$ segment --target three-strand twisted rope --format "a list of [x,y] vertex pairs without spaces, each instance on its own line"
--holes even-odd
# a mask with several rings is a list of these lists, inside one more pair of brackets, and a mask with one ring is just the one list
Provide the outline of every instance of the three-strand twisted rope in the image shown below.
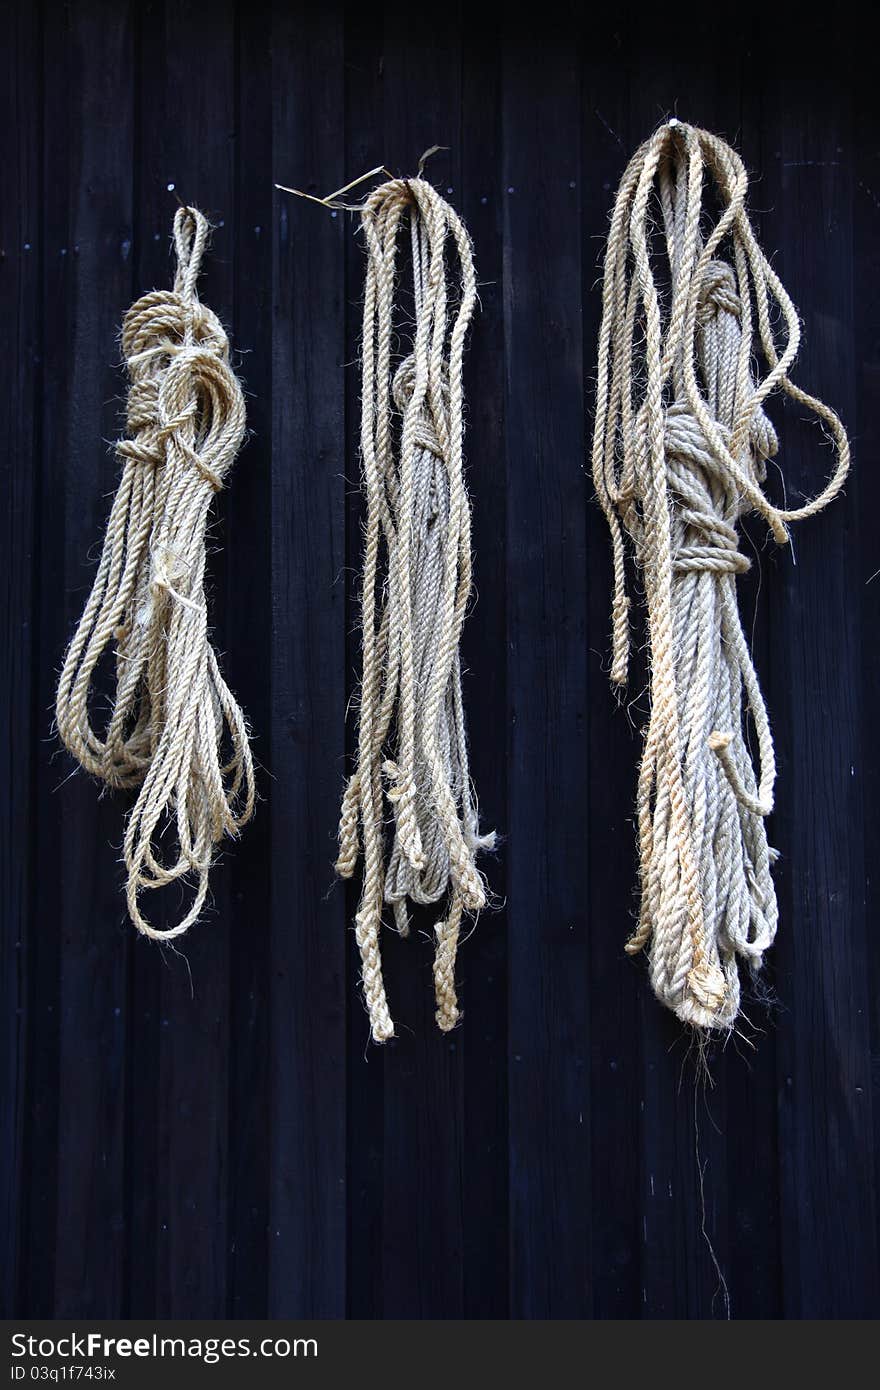
[[[447,898],[445,914],[437,925],[434,973],[438,1026],[451,1030],[459,1018],[454,971],[462,915],[485,905],[485,886],[474,862],[477,850],[494,842],[492,836],[481,837],[470,779],[462,700],[458,646],[471,586],[470,512],[463,474],[464,419],[462,369],[465,336],[476,304],[476,282],[469,237],[459,217],[428,182],[420,178],[390,181],[371,193],[360,212],[368,251],[363,323],[361,449],[367,509],[362,603],[363,657],[357,765],[343,796],[337,872],[350,878],[363,851],[363,886],[355,925],[373,1039],[384,1042],[394,1031],[383,984],[379,943],[383,903],[391,904],[399,933],[409,933],[408,901],[421,905]],[[399,231],[404,220],[409,222],[415,315],[412,352],[401,360],[393,358],[394,312]],[[393,843],[386,868],[383,826],[386,797],[394,818]],[[448,263],[450,246],[458,269],[455,281]]]
[[[612,534],[614,580],[612,681],[626,682],[629,640],[624,538],[628,533],[643,580],[651,657],[651,709],[637,791],[641,892],[640,922],[626,949],[634,952],[649,944],[653,990],[682,1020],[701,1028],[731,1028],[739,1009],[738,955],[757,969],[776,932],[777,910],[764,818],[772,811],[775,763],[768,717],[738,613],[735,581],[750,565],[739,549],[737,521],[749,509],[763,516],[777,542],[786,542],[788,523],[820,512],[840,490],[850,466],[846,433],[834,411],[796,386],[788,376],[799,346],[800,328],[795,308],[757,242],[745,209],[747,177],[740,157],[726,143],[705,131],[671,120],[639,149],[622,177],[606,251],[592,466],[596,489]],[[794,510],[774,506],[763,489],[767,461],[777,452],[777,438],[762,405],[776,387],[817,416],[835,445],[833,474],[815,498]],[[775,302],[785,330],[778,345],[770,317]],[[711,198],[721,210],[706,236]],[[755,379],[758,352],[768,365],[765,376]]]
[[[222,677],[209,638],[205,591],[205,535],[211,504],[237,454],[245,432],[245,408],[240,385],[230,367],[228,339],[217,317],[198,300],[196,283],[209,229],[202,213],[183,207],[173,223],[178,268],[173,291],[152,291],[137,301],[124,316],[122,343],[130,380],[126,436],[116,447],[124,464],[92,590],[65,659],[57,693],[56,714],[59,736],[81,765],[113,787],[140,789],[124,837],[128,909],[135,926],[149,937],[166,938],[182,934],[195,922],[206,899],[213,846],[224,834],[235,835],[253,812],[255,791],[246,719]],[[158,888],[193,874],[196,882],[192,903],[177,926],[155,929],[142,914],[139,900],[142,889]],[[115,693],[104,733],[94,729],[90,707],[93,680],[104,650],[115,643]],[[166,833],[177,838],[171,861],[162,857],[161,841]]]

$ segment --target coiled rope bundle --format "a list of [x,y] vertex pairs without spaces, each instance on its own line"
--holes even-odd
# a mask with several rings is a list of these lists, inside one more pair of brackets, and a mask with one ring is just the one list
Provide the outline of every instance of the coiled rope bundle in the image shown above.
[[[627,677],[629,626],[625,578],[625,535],[629,536],[643,580],[651,661],[651,708],[637,792],[641,893],[640,920],[627,951],[649,947],[653,991],[684,1021],[702,1029],[730,1029],[739,1010],[738,955],[757,970],[776,933],[777,909],[764,819],[772,810],[776,763],[767,713],[738,613],[735,578],[750,566],[739,549],[737,521],[749,509],[764,518],[777,542],[786,543],[788,523],[820,512],[840,490],[849,469],[848,437],[834,411],[796,386],[788,376],[800,344],[796,309],[759,246],[745,210],[747,175],[736,151],[706,131],[670,120],[637,151],[623,177],[613,213],[606,255],[592,464],[595,487],[612,533],[614,579],[612,681],[623,685]],[[777,438],[762,406],[777,387],[817,416],[835,447],[835,468],[819,495],[795,510],[774,506],[763,490],[767,461],[777,453]],[[770,318],[775,304],[784,327],[778,344]],[[757,354],[766,362],[766,374],[755,377]],[[752,736],[757,747],[757,767],[749,747]]]
[[[474,862],[478,849],[493,844],[493,836],[480,837],[468,766],[458,645],[471,588],[470,511],[463,475],[463,349],[477,294],[470,240],[461,220],[430,184],[420,178],[389,181],[372,192],[360,212],[368,253],[363,323],[361,452],[367,511],[362,603],[363,657],[357,765],[343,796],[337,872],[350,878],[363,852],[363,887],[355,925],[373,1039],[382,1042],[395,1033],[383,985],[379,938],[384,902],[391,905],[399,934],[409,934],[408,902],[425,905],[447,900],[442,920],[437,924],[434,972],[438,1026],[449,1031],[459,1019],[454,973],[462,915],[485,906],[485,886]],[[412,351],[401,360],[392,359],[399,231],[409,222],[415,313]],[[386,797],[394,819],[393,842],[386,867],[383,825]]]
[[[242,389],[229,365],[229,341],[217,317],[198,300],[196,283],[209,229],[201,212],[181,207],[173,222],[177,267],[174,291],[151,291],[136,302],[124,317],[122,344],[130,381],[126,437],[116,447],[124,465],[92,591],[66,656],[57,692],[56,717],[60,738],[82,766],[114,788],[140,788],[124,836],[128,910],[136,927],[151,938],[170,938],[185,932],[196,920],[206,899],[213,846],[224,834],[235,835],[252,814],[255,796],[253,766],[244,716],[221,675],[209,637],[205,590],[205,534],[212,502],[236,456],[246,429]],[[191,875],[196,882],[192,903],[177,926],[155,929],[141,913],[140,891],[164,886]],[[115,642],[115,694],[104,734],[94,729],[89,706],[93,677],[104,650]],[[177,836],[171,861],[161,855],[164,834]]]

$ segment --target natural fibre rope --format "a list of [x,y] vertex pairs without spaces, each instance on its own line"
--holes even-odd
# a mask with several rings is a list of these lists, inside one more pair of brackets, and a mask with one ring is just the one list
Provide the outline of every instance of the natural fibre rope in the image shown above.
[[[471,588],[470,512],[463,474],[462,352],[477,296],[470,241],[461,220],[428,182],[394,179],[373,191],[360,210],[368,255],[363,319],[361,452],[367,511],[362,601],[363,655],[357,765],[343,796],[337,872],[350,878],[363,851],[363,886],[355,924],[372,1037],[379,1043],[395,1033],[383,985],[379,941],[383,903],[391,904],[399,934],[409,934],[408,901],[422,905],[447,899],[443,919],[435,926],[436,1023],[446,1032],[460,1018],[455,989],[455,961],[463,913],[478,911],[486,902],[485,884],[475,865],[476,850],[493,844],[493,836],[481,837],[470,779],[463,712],[458,645]],[[411,353],[400,360],[393,357],[398,239],[404,223],[409,222],[415,318]],[[383,796],[393,809],[394,836],[386,867]]]
[[[217,317],[198,300],[196,282],[210,227],[201,212],[181,207],[173,222],[177,267],[174,290],[148,292],[128,310],[121,339],[130,381],[127,409],[127,437],[116,446],[124,465],[92,591],[66,657],[57,692],[56,715],[60,737],[82,766],[114,788],[140,788],[124,836],[128,910],[138,930],[159,940],[182,934],[197,920],[206,898],[213,845],[225,834],[234,836],[253,813],[255,792],[252,761],[245,718],[221,675],[209,638],[204,581],[206,556],[205,536],[211,504],[236,456],[246,430],[242,389],[229,365],[228,339]],[[194,899],[177,926],[155,929],[140,912],[140,890],[166,885],[194,875]],[[91,724],[92,682],[103,652],[115,642],[115,693],[103,736]],[[174,832],[177,844],[170,863],[162,859],[161,840]]]
[[[629,535],[643,582],[650,650],[650,716],[637,790],[641,893],[640,921],[627,951],[649,946],[651,983],[658,998],[696,1028],[730,1030],[739,1011],[738,955],[756,971],[776,932],[777,910],[765,824],[772,805],[776,763],[767,714],[738,613],[735,578],[749,567],[738,547],[737,520],[750,509],[764,518],[777,542],[787,542],[787,523],[819,513],[839,492],[849,469],[848,437],[834,411],[793,384],[789,376],[801,338],[796,309],[759,246],[745,210],[747,176],[741,159],[725,142],[703,130],[670,120],[639,149],[623,176],[613,213],[606,255],[592,467],[596,488],[612,534],[614,579],[612,681],[626,683],[629,644],[624,537]],[[817,416],[835,447],[834,471],[817,497],[795,509],[776,508],[763,491],[767,462],[777,451],[777,438],[762,406],[776,387]],[[784,328],[778,344],[770,318],[777,311]],[[759,352],[767,373],[755,377]],[[752,736],[757,746],[757,768],[749,748]]]

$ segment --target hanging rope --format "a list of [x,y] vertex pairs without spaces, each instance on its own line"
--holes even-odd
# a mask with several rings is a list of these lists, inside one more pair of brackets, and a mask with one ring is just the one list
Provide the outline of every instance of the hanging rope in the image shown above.
[[[229,365],[229,343],[218,318],[197,299],[196,283],[209,229],[202,213],[181,207],[173,222],[177,269],[174,291],[152,291],[134,303],[124,318],[122,341],[130,382],[126,437],[116,447],[124,464],[93,588],[66,657],[57,692],[56,719],[61,739],[82,766],[112,787],[140,789],[124,835],[128,910],[138,930],[160,940],[182,934],[196,921],[206,898],[213,845],[225,834],[235,836],[255,807],[253,768],[245,718],[221,675],[210,641],[204,584],[206,528],[211,504],[236,456],[246,429],[242,390]],[[191,906],[177,925],[163,930],[151,926],[140,911],[140,890],[161,887],[192,874],[197,882]],[[115,643],[115,692],[104,734],[95,731],[89,706],[94,675],[103,652]],[[162,857],[161,840],[175,834],[177,846],[169,862]]]
[[[641,914],[627,951],[649,947],[651,981],[657,996],[683,1020],[702,1029],[730,1029],[739,1010],[738,955],[757,970],[776,933],[777,911],[765,822],[773,807],[775,760],[768,717],[737,609],[736,577],[750,567],[739,547],[737,521],[748,510],[763,516],[777,542],[788,541],[788,523],[820,512],[837,495],[849,470],[849,442],[836,414],[789,379],[801,335],[796,310],[756,240],[745,209],[747,176],[740,158],[722,139],[674,120],[660,128],[638,151],[624,174],[613,213],[605,263],[593,460],[595,488],[611,529],[614,577],[612,681],[627,681],[629,625],[625,578],[625,535],[629,536],[644,585],[651,664],[651,710],[638,784]],[[833,473],[817,497],[795,509],[775,507],[764,491],[767,461],[777,453],[777,438],[762,406],[777,387],[818,417],[836,449]],[[770,317],[779,310],[782,342],[777,342]],[[759,352],[766,363],[765,375],[754,377]]]
[[[338,874],[350,878],[363,852],[363,888],[355,926],[363,967],[363,985],[374,1040],[384,1041],[395,1033],[383,986],[379,942],[383,903],[390,904],[399,934],[409,934],[408,904],[447,902],[442,920],[436,925],[435,984],[437,1024],[446,1031],[460,1018],[455,987],[455,961],[463,914],[485,906],[485,886],[475,864],[475,852],[494,843],[493,835],[481,837],[469,774],[458,646],[471,588],[470,511],[463,475],[463,420],[462,363],[465,337],[476,303],[476,282],[469,237],[459,217],[428,182],[418,179],[388,181],[371,194],[360,212],[368,252],[361,355],[363,376],[361,444],[367,510],[362,604],[363,656],[357,767],[347,786],[342,804]],[[411,352],[401,360],[393,357],[399,231],[408,222],[416,316]],[[394,835],[387,866],[383,828],[386,800],[393,813]]]

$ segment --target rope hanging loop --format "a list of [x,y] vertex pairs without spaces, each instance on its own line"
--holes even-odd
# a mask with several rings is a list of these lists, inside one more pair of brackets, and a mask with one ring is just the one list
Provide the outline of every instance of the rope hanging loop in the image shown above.
[[[631,550],[643,585],[650,654],[650,714],[636,793],[642,910],[628,951],[649,950],[652,987],[660,1000],[695,1028],[730,1030],[740,1009],[739,958],[757,970],[775,935],[778,915],[765,822],[772,809],[776,767],[768,716],[738,611],[735,579],[750,567],[739,547],[738,521],[749,510],[763,518],[777,543],[787,542],[789,524],[822,511],[840,491],[851,465],[847,435],[834,410],[793,383],[790,373],[801,341],[798,313],[756,238],[746,210],[747,176],[739,154],[711,133],[672,119],[639,148],[623,176],[612,215],[605,261],[592,464],[595,487],[611,532],[614,582],[612,682],[627,683],[630,607],[626,586],[627,550]],[[777,507],[765,491],[767,464],[779,450],[777,436],[763,406],[778,389],[817,417],[835,452],[830,475],[816,496],[797,508]]]
[[[56,721],[61,740],[82,766],[111,787],[138,790],[124,836],[128,911],[137,929],[149,937],[165,939],[181,935],[197,920],[206,900],[213,846],[225,836],[235,836],[252,815],[255,799],[254,772],[245,717],[224,680],[209,637],[205,590],[206,534],[211,506],[243,442],[246,420],[242,388],[230,366],[228,338],[219,320],[198,298],[196,284],[210,228],[201,211],[180,207],[173,222],[177,270],[173,290],[147,292],[126,313],[121,338],[129,379],[126,437],[116,445],[123,467],[91,593],[65,658],[57,692]],[[178,923],[168,928],[155,928],[142,913],[141,892],[186,879],[196,880],[191,903]],[[100,731],[92,722],[95,674],[105,650],[115,650],[115,686],[106,726]],[[161,853],[168,841],[175,841],[170,857]]]
[[[361,449],[366,516],[362,601],[363,669],[360,696],[357,764],[345,790],[340,821],[337,873],[349,879],[363,855],[363,881],[356,923],[364,993],[374,1040],[381,1043],[395,1033],[383,984],[379,939],[384,908],[390,907],[399,934],[410,933],[409,904],[446,904],[435,928],[436,1023],[444,1032],[454,1028],[460,1016],[455,985],[455,961],[463,916],[485,906],[487,889],[475,862],[477,852],[494,844],[494,836],[481,836],[470,775],[462,696],[459,641],[471,591],[471,519],[463,466],[464,412],[462,369],[465,339],[478,297],[470,239],[460,218],[425,179],[392,179],[374,190],[360,209],[367,259],[363,320]],[[399,245],[408,240],[411,261],[414,320],[410,350],[400,357],[394,347],[398,331]],[[392,844],[386,857],[384,824],[393,820]]]

